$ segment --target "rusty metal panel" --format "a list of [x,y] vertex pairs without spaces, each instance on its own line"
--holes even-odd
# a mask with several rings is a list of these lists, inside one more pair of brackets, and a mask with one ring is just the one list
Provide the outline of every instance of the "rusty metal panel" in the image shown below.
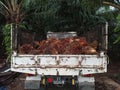
[[11,69],[13,71],[25,73],[39,74],[52,75],[58,75],[56,74],[63,75],[78,75],[81,69],[83,74],[94,73],[99,73],[106,72],[107,70],[107,60],[106,56],[102,55],[104,56],[94,55],[18,55],[16,56],[12,56],[12,60]]

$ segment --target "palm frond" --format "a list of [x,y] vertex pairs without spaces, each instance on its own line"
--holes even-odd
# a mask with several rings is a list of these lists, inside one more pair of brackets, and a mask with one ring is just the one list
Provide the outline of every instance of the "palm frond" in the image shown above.
[[3,7],[1,9],[5,8],[3,9],[9,11],[8,7],[1,1],[0,2],[0,7]]
[[[2,0],[5,2],[0,1],[0,5],[1,9],[0,7],[0,13],[4,15],[7,20],[9,18],[8,22],[12,22],[17,23],[21,21],[22,20],[24,19],[21,19],[25,17],[23,17],[24,15],[23,16],[24,8],[23,10],[22,6],[24,0],[20,0],[18,3],[18,0]],[[20,14],[21,14],[21,15],[20,16]]]
[[11,4],[9,0],[5,0],[6,5],[9,11],[9,13],[13,11],[13,9]]

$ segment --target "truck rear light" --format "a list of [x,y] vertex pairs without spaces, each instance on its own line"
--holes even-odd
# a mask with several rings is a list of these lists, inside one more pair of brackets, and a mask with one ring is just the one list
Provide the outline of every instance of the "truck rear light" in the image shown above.
[[47,79],[48,83],[52,83],[53,82],[53,78],[50,77]]
[[85,74],[82,76],[87,77],[93,77],[95,75],[91,74]]

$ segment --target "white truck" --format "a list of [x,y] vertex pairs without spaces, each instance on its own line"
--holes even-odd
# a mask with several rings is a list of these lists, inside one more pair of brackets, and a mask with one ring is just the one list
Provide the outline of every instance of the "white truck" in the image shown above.
[[[27,76],[25,82],[25,89],[38,89],[41,87],[48,87],[52,85],[62,86],[66,85],[77,86],[78,88],[78,90],[95,90],[95,80],[93,75],[97,73],[103,73],[107,72],[108,57],[106,53],[107,45],[107,36],[108,30],[107,32],[108,24],[106,23],[105,27],[102,31],[102,36],[101,34],[102,40],[100,41],[104,40],[104,42],[99,42],[102,43],[101,48],[103,45],[104,49],[99,50],[99,52],[98,54],[90,55],[85,54],[75,55],[69,55],[59,54],[55,55],[45,54],[38,55],[40,54],[33,55],[35,54],[21,54],[17,52],[17,48],[14,47],[19,47],[18,42],[19,41],[18,39],[19,37],[17,32],[16,34],[16,27],[11,26],[11,41],[12,39],[11,46],[12,50],[11,59],[11,71],[23,73],[33,74],[35,76]],[[77,33],[75,32],[66,32],[62,33],[48,32],[47,34],[47,38],[53,37],[56,38],[66,38],[71,36],[73,37],[77,35]],[[98,34],[100,34],[99,32]]]

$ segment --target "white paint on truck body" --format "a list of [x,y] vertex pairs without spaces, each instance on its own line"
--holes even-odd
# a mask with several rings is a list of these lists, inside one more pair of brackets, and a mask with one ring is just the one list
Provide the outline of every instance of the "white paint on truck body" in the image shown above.
[[65,75],[63,76],[72,75],[79,75],[80,71],[82,75],[83,74],[87,74],[102,73],[107,72],[107,56],[105,55],[99,56],[101,55],[21,55],[17,54],[19,55],[12,55],[11,60],[11,70],[16,72],[27,73],[34,74],[38,74],[43,75],[41,74],[48,75]]

